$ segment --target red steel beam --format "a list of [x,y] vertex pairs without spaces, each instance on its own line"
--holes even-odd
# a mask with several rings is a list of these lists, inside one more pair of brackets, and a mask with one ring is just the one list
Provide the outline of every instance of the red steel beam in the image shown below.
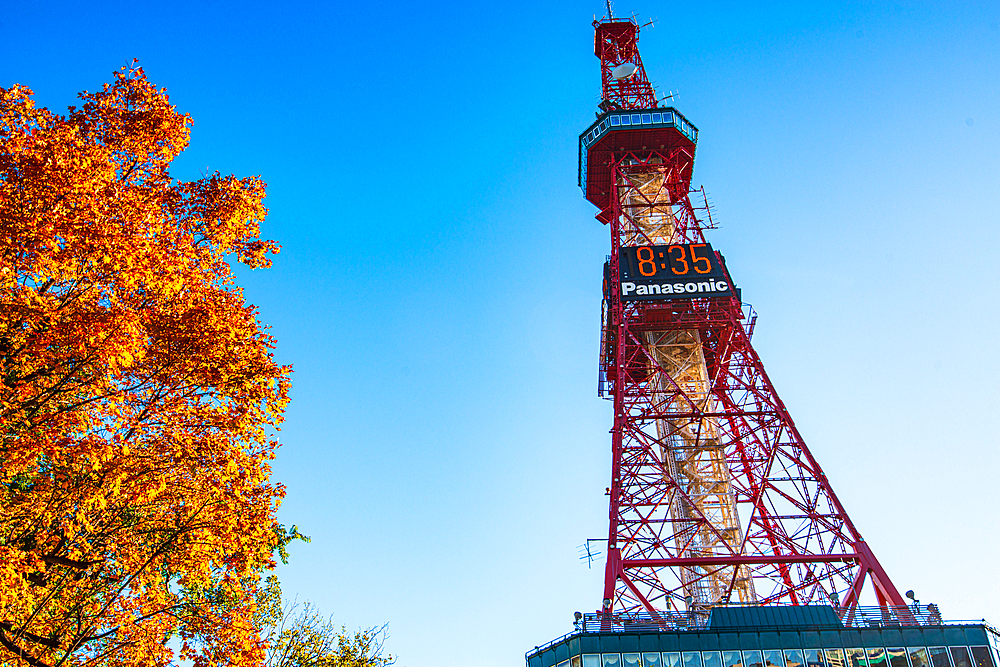
[[623,559],[619,562],[626,568],[647,567],[673,567],[709,565],[730,565],[784,563],[841,562],[857,561],[861,558],[859,554],[845,554],[786,555],[762,556],[724,556],[702,557],[646,559]]

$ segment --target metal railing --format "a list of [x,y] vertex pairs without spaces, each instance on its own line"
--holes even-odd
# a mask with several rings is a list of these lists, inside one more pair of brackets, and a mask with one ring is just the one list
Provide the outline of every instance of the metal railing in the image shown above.
[[[826,628],[854,628],[986,624],[984,619],[966,620],[945,620],[935,605],[883,606],[856,607],[843,610],[833,609],[840,623],[792,623],[784,625],[753,625],[753,629]],[[576,632],[678,632],[704,630],[710,627],[714,630],[727,628],[717,622],[710,625],[710,610],[685,612],[671,611],[659,612],[656,617],[646,614],[593,613],[584,615],[576,624]],[[749,629],[744,624],[741,629]]]
[[845,627],[888,627],[911,626],[931,626],[949,624],[965,624],[982,621],[949,620],[944,621],[936,605],[910,605],[881,607],[877,606],[871,607],[867,606],[854,608],[849,610],[836,610],[838,616]]

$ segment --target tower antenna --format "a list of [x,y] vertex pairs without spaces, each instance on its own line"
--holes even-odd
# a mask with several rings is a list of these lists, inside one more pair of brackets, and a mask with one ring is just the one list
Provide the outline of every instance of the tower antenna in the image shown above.
[[606,4],[607,10],[608,20],[611,21],[613,17],[612,9],[611,0],[606,0]]

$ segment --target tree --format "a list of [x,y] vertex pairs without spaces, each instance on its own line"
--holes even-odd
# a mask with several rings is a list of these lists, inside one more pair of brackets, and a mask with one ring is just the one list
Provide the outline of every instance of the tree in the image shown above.
[[261,573],[274,566],[274,553],[296,534],[278,525],[274,516],[285,489],[269,479],[278,426],[288,398],[290,368],[274,363],[273,342],[236,285],[228,260],[233,257],[252,268],[267,267],[278,246],[260,237],[265,185],[259,178],[212,175],[186,183],[171,178],[168,165],[188,144],[191,123],[134,63],[96,93],[81,93],[82,106],[61,117],[33,104],[32,91],[20,85],[0,90],[0,528],[0,665],[161,665],[173,660],[171,645],[195,665],[258,665],[266,648],[253,621]]
[[330,619],[324,619],[311,604],[283,603],[277,577],[271,576],[258,593],[258,604],[255,622],[267,644],[265,667],[388,667],[396,662],[393,655],[384,653],[384,644],[387,634],[387,625],[360,629],[352,634],[343,627],[338,629]]

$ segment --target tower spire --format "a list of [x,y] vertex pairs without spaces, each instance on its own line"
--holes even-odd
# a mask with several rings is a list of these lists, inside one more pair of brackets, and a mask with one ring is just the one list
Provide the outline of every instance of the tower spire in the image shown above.
[[[612,108],[624,109],[651,108],[656,106],[655,94],[644,69],[637,46],[639,27],[630,19],[609,19],[602,21],[595,21],[595,54],[601,61],[602,89],[603,102]],[[610,17],[610,0],[608,0],[609,16]]]

